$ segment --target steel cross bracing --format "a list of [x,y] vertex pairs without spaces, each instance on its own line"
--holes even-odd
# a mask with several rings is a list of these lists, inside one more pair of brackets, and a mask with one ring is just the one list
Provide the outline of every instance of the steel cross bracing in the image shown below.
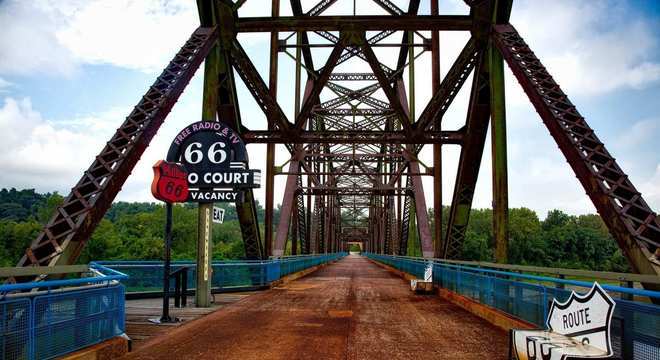
[[[368,252],[407,254],[408,248],[420,249],[424,256],[460,258],[487,133],[492,132],[494,212],[498,261],[506,261],[507,224],[506,153],[503,64],[508,63],[635,270],[647,274],[660,274],[658,256],[660,229],[657,217],[588,125],[509,22],[511,0],[467,0],[465,15],[439,15],[437,2],[431,0],[431,13],[420,13],[420,1],[410,1],[406,8],[387,0],[372,0],[373,14],[356,14],[339,1],[322,0],[304,9],[299,0],[289,0],[293,14],[280,15],[280,0],[272,0],[272,17],[239,17],[242,2],[197,0],[203,27],[197,30],[90,167],[23,258],[19,266],[72,263],[200,62],[206,57],[206,75],[218,76],[218,119],[238,130],[247,143],[267,143],[267,199],[265,241],[261,240],[252,193],[238,207],[248,257],[283,256],[289,240],[304,254],[345,250],[348,242],[362,241]],[[461,146],[458,170],[445,234],[437,230],[432,238],[421,177],[434,174],[433,197],[439,197],[443,177],[440,170],[442,146]],[[447,64],[448,74],[440,78],[438,34],[444,31],[470,32],[469,39],[452,64]],[[249,47],[241,46],[240,33],[261,33],[271,38],[269,73],[260,74]],[[441,120],[462,88],[470,97],[465,125],[456,130],[444,129]],[[241,116],[237,87],[245,87],[265,116],[262,126],[247,126]],[[419,72],[432,77],[433,87],[429,101],[424,104],[414,97],[420,90],[414,79]],[[278,78],[281,86],[293,84],[294,110],[278,102]],[[427,166],[419,157],[424,146],[433,144],[433,166]],[[291,158],[276,161],[273,143],[284,147]],[[278,229],[273,229],[273,203],[282,202]],[[273,190],[274,176],[284,177],[283,192]],[[431,57],[432,68],[422,68],[419,57]],[[295,72],[283,72],[284,61],[293,62]],[[434,200],[434,213],[441,213],[440,202]],[[340,15],[324,16],[329,9]],[[288,75],[292,81],[281,82]]]
[[205,58],[217,40],[217,28],[198,28],[171,61],[116,132],[97,156],[67,197],[19,261],[18,266],[48,266],[74,263],[81,252],[86,242],[111,205],[113,200],[142,154],[201,63]]
[[603,219],[627,256],[632,266],[637,272],[660,274],[659,248],[660,244],[660,224],[657,214],[653,212],[632,183],[590,127],[519,34],[511,25],[496,25],[494,33],[494,41],[538,112]]

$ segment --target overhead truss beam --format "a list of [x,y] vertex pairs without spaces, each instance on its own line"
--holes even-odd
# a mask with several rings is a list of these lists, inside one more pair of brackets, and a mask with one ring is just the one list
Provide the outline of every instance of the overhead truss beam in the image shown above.
[[469,31],[472,27],[472,17],[462,15],[451,15],[385,16],[357,15],[359,16],[298,16],[273,18],[267,17],[248,17],[240,18],[235,26],[238,33],[255,32],[268,32],[275,31],[279,32],[292,31],[329,31],[358,30],[365,31],[388,30],[392,31],[405,30],[422,31],[426,30],[447,31]]

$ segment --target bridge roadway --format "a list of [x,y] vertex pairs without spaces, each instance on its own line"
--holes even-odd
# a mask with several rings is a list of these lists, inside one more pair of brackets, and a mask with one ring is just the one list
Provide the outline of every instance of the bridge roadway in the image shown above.
[[506,359],[508,350],[508,333],[434,295],[415,295],[405,281],[361,256],[352,255],[300,279],[280,287],[252,295],[199,319],[190,322],[162,336],[155,337],[127,356],[128,359],[385,359]]

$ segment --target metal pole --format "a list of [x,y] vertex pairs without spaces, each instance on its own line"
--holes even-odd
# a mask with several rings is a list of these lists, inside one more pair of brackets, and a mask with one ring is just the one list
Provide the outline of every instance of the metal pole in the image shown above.
[[[301,50],[300,46],[302,41],[302,36],[299,31],[296,36],[296,43],[298,46],[296,50],[295,85],[294,114],[294,118],[297,118],[300,112],[300,102],[301,80]],[[299,239],[298,234],[299,225],[298,221],[302,220],[298,218],[298,205],[297,196],[303,196],[301,195],[294,195],[293,202],[293,206],[291,222],[291,255],[298,255],[298,245],[299,241],[303,241],[303,239]],[[300,167],[300,171],[302,172],[302,167]],[[296,176],[302,176],[301,174]]]
[[503,58],[499,51],[491,45],[489,48],[491,119],[492,182],[493,198],[493,231],[495,242],[495,260],[500,263],[507,263],[508,241],[508,181],[507,158],[506,119]]
[[[442,253],[442,148],[441,144],[433,144],[433,151],[434,156],[433,161],[433,166],[434,208],[434,257],[439,258]],[[432,70],[432,92],[435,93],[440,86],[439,31],[431,31],[431,48]],[[438,15],[439,11],[438,6],[438,0],[430,0],[431,15]],[[434,126],[436,130],[441,130],[441,118],[437,118]]]
[[298,225],[298,203],[296,200],[297,195],[294,195],[293,202],[290,226],[290,233],[289,231],[291,242],[291,255],[298,255],[298,231],[297,233]]
[[[267,144],[266,165],[265,206],[265,247],[266,257],[271,256],[273,249],[273,216],[274,202],[275,148],[275,144]],[[277,89],[278,55],[278,31],[271,32],[270,45],[269,89],[272,96],[276,99]],[[271,16],[275,17],[279,16],[279,10],[280,4],[279,0],[272,0]],[[272,130],[272,126],[269,121],[269,130]]]
[[[414,46],[409,46],[408,50],[409,60],[409,98],[408,103],[410,123],[415,123],[415,69]],[[410,251],[412,245],[413,250],[417,245],[418,238],[417,236],[416,215],[414,203],[411,203],[410,208],[409,235],[408,247],[406,250],[406,255],[411,256],[415,256],[418,255]],[[413,45],[414,39],[414,32],[410,31],[408,34],[408,43]],[[411,172],[409,167],[409,177]],[[412,200],[414,202],[414,196]]]
[[[210,258],[212,244],[211,239],[211,214],[213,203],[200,203],[198,206],[198,225],[196,266],[197,272],[195,298],[195,303],[197,307],[210,307],[211,286],[210,282],[212,269],[210,265],[211,257]],[[211,51],[205,60],[204,79],[202,111],[202,121],[217,121],[217,112],[219,100],[219,67],[222,60],[218,51]],[[228,119],[223,119],[223,121],[228,121]]]
[[[415,65],[414,46],[409,46],[408,51],[409,49],[409,105],[408,103],[409,110],[409,114],[410,122],[413,123],[415,122]],[[414,45],[414,33],[415,32],[411,31],[407,33],[409,37],[408,40],[409,44]]]
[[166,203],[166,215],[164,247],[164,258],[163,281],[163,302],[162,315],[160,319],[161,323],[171,322],[172,320],[169,315],[169,295],[170,283],[171,251],[172,229],[172,203]]

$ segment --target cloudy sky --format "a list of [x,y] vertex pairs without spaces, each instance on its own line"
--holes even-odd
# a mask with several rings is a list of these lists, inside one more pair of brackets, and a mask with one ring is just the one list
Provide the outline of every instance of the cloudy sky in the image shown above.
[[[0,0],[0,135],[0,187],[35,188],[39,191],[67,193],[152,82],[198,24],[194,0]],[[516,26],[655,210],[660,208],[660,3],[653,1],[560,0],[541,3],[535,0],[515,0],[511,22]],[[550,209],[558,208],[574,214],[594,212],[593,207],[536,113],[524,96],[513,76],[507,71],[507,107],[508,117],[510,205],[531,207],[542,216]],[[119,195],[117,200],[152,201],[148,188],[151,180],[151,165],[164,155],[177,130],[200,118],[202,77],[200,70],[186,90]],[[268,34],[238,37],[261,73],[266,78]],[[461,33],[441,33],[441,67],[443,74],[469,36]],[[291,74],[293,62],[282,54],[279,99],[289,115],[293,112]],[[444,149],[444,203],[449,204],[457,164],[458,148],[447,145]],[[490,206],[490,151],[487,147],[475,199],[475,207]],[[256,128],[265,125],[262,115],[241,84],[239,91],[244,122]],[[444,119],[446,129],[458,128],[465,120],[468,93],[464,90]],[[267,0],[248,0],[239,13],[243,16],[268,16],[270,11]],[[417,108],[421,109],[430,96],[430,84],[423,72],[417,71]],[[440,13],[463,14],[469,12],[461,0],[440,1]],[[265,148],[260,145],[250,145],[251,167],[263,169]],[[357,13],[385,14],[369,0],[358,0]],[[352,11],[352,0],[340,0],[327,15]],[[425,178],[425,190],[431,204],[431,178]],[[429,64],[428,53],[420,57],[418,70]],[[431,153],[425,149],[421,159],[431,165]],[[277,164],[286,162],[285,151],[279,150]],[[287,1],[282,1],[282,15],[290,14]],[[422,0],[421,13],[428,13],[428,1]],[[313,1],[303,1],[304,10],[313,6]],[[284,179],[279,177],[275,186],[283,188]],[[403,9],[408,1],[394,1]],[[256,197],[263,202],[263,190],[259,190]]]

